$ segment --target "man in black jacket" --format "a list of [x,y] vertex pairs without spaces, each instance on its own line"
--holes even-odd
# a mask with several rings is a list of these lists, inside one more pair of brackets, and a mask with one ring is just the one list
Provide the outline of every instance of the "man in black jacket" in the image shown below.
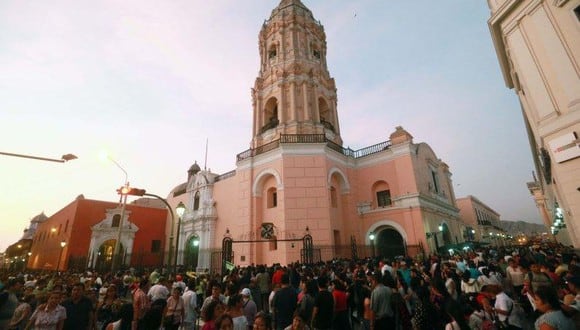
[[273,305],[274,309],[273,314],[274,322],[276,330],[284,329],[292,323],[293,316],[296,309],[297,301],[297,295],[295,289],[289,285],[289,275],[286,273],[281,276],[281,287],[274,296],[273,301]]

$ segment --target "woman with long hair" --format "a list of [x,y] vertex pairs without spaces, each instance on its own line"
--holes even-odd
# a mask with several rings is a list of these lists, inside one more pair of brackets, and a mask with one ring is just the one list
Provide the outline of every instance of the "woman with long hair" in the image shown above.
[[108,330],[132,330],[133,312],[133,305],[130,303],[124,303],[121,307],[117,315],[120,319],[114,322],[108,324],[105,329]]
[[167,330],[177,330],[180,326],[182,322],[185,313],[183,297],[182,299],[181,294],[182,290],[181,287],[175,287],[172,291],[171,296],[167,299],[167,303],[165,307],[164,314],[164,328]]
[[448,322],[449,318],[445,313],[444,309],[447,303],[452,299],[448,292],[442,279],[438,278],[434,278],[430,284],[431,299],[431,303],[434,308],[436,312],[434,321],[434,325],[436,329],[444,327]]
[[118,302],[117,289],[114,284],[110,284],[106,289],[105,295],[102,301],[99,302],[96,309],[97,330],[104,330],[107,326],[110,323],[117,319],[117,306]]
[[213,300],[207,305],[206,310],[204,314],[204,324],[201,330],[215,330],[216,328],[215,323],[216,319],[220,316],[225,312],[225,308],[223,304],[218,300]]
[[257,314],[254,320],[253,329],[258,330],[272,330],[272,319],[269,314],[262,311],[258,313]]
[[318,291],[317,284],[316,280],[311,280],[305,278],[303,286],[303,296],[298,305],[297,311],[304,320],[310,321],[312,318],[312,314],[314,306],[315,296]]
[[231,330],[235,329],[234,324],[234,322],[232,318],[229,314],[225,313],[224,314],[217,318],[215,322],[215,329],[218,330]]
[[558,296],[556,291],[553,287],[545,286],[539,286],[534,294],[534,302],[538,311],[539,311],[543,314],[535,321],[535,330],[572,330],[576,329],[573,320],[569,318],[562,312]]
[[247,320],[243,311],[243,302],[241,294],[234,294],[228,299],[227,310],[227,314],[229,314],[233,320],[233,326],[234,330],[247,330],[248,326]]

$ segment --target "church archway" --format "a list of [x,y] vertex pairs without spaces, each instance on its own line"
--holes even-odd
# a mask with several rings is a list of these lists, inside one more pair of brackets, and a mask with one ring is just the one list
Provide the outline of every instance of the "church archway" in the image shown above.
[[[115,247],[116,239],[109,239],[101,244],[98,250],[96,258],[95,269],[99,271],[103,271],[111,268],[111,265],[113,258]],[[121,243],[118,249],[121,251],[121,255],[123,255],[124,247]]]
[[402,235],[395,229],[391,227],[382,227],[376,235],[376,254],[380,257],[384,257],[393,258],[397,256],[405,256],[406,252],[406,247],[404,239]]
[[183,263],[186,269],[191,269],[195,271],[198,265],[199,253],[199,248],[200,238],[194,233],[187,241],[185,246],[185,250],[184,259]]

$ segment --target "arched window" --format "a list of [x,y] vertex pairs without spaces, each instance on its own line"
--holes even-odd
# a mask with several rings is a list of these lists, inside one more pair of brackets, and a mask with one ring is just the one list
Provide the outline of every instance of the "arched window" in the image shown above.
[[278,114],[278,103],[276,98],[270,98],[267,102],[264,109],[264,125],[261,129],[261,133],[263,133],[270,129],[277,127],[279,123]]
[[392,205],[391,194],[389,186],[385,181],[377,181],[373,186],[372,191],[375,199],[374,202],[374,207],[379,208],[388,207]]
[[200,199],[200,195],[199,191],[197,191],[194,196],[194,205],[193,209],[194,211],[199,209]]
[[318,106],[320,119],[320,123],[327,129],[332,130],[330,131],[335,132],[334,122],[332,113],[327,103],[324,99],[320,98],[318,101]]
[[270,188],[269,188],[267,192],[267,207],[269,208],[273,208],[277,207],[277,189],[274,187]]
[[276,44],[272,44],[269,49],[268,52],[268,59],[271,60],[275,60],[277,56],[277,53]]
[[120,223],[121,216],[119,214],[115,214],[113,217],[112,222],[112,227],[119,227]]

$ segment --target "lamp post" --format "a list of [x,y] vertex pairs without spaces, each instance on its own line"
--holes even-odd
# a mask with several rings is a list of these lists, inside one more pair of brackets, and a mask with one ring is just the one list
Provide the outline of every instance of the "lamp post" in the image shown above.
[[369,238],[371,245],[371,257],[374,258],[375,258],[375,249],[374,244],[375,236],[374,232],[371,232],[369,236]]
[[120,257],[120,242],[121,238],[125,212],[127,199],[129,189],[129,184],[130,183],[126,182],[125,186],[120,189],[122,202],[121,211],[118,230],[117,234],[117,238],[115,243],[115,247],[113,253],[113,257],[111,263],[111,272],[115,272],[116,262]]
[[58,260],[56,269],[58,273],[59,267],[60,269],[60,264],[62,257],[63,252],[66,245],[67,244],[64,240],[60,242],[60,246],[61,248]]
[[39,160],[46,161],[64,163],[71,160],[77,159],[78,157],[73,154],[66,154],[62,155],[60,159],[42,157],[27,155],[11,153],[4,152],[0,152],[0,155],[23,158]]
[[118,190],[119,194],[121,194],[121,211],[119,225],[118,229],[117,238],[115,242],[115,246],[113,252],[113,257],[111,263],[111,272],[114,272],[116,265],[117,260],[120,256],[120,243],[122,232],[123,225],[126,206],[127,196],[130,190],[128,179],[128,174],[126,170],[116,161],[107,154],[102,154],[101,156],[109,160],[119,168],[125,175],[125,185]]
[[178,216],[177,231],[175,242],[175,250],[174,269],[174,273],[177,274],[178,261],[179,249],[179,243],[181,224],[182,217],[185,212],[186,207],[185,206],[181,201],[176,208],[176,212]]

